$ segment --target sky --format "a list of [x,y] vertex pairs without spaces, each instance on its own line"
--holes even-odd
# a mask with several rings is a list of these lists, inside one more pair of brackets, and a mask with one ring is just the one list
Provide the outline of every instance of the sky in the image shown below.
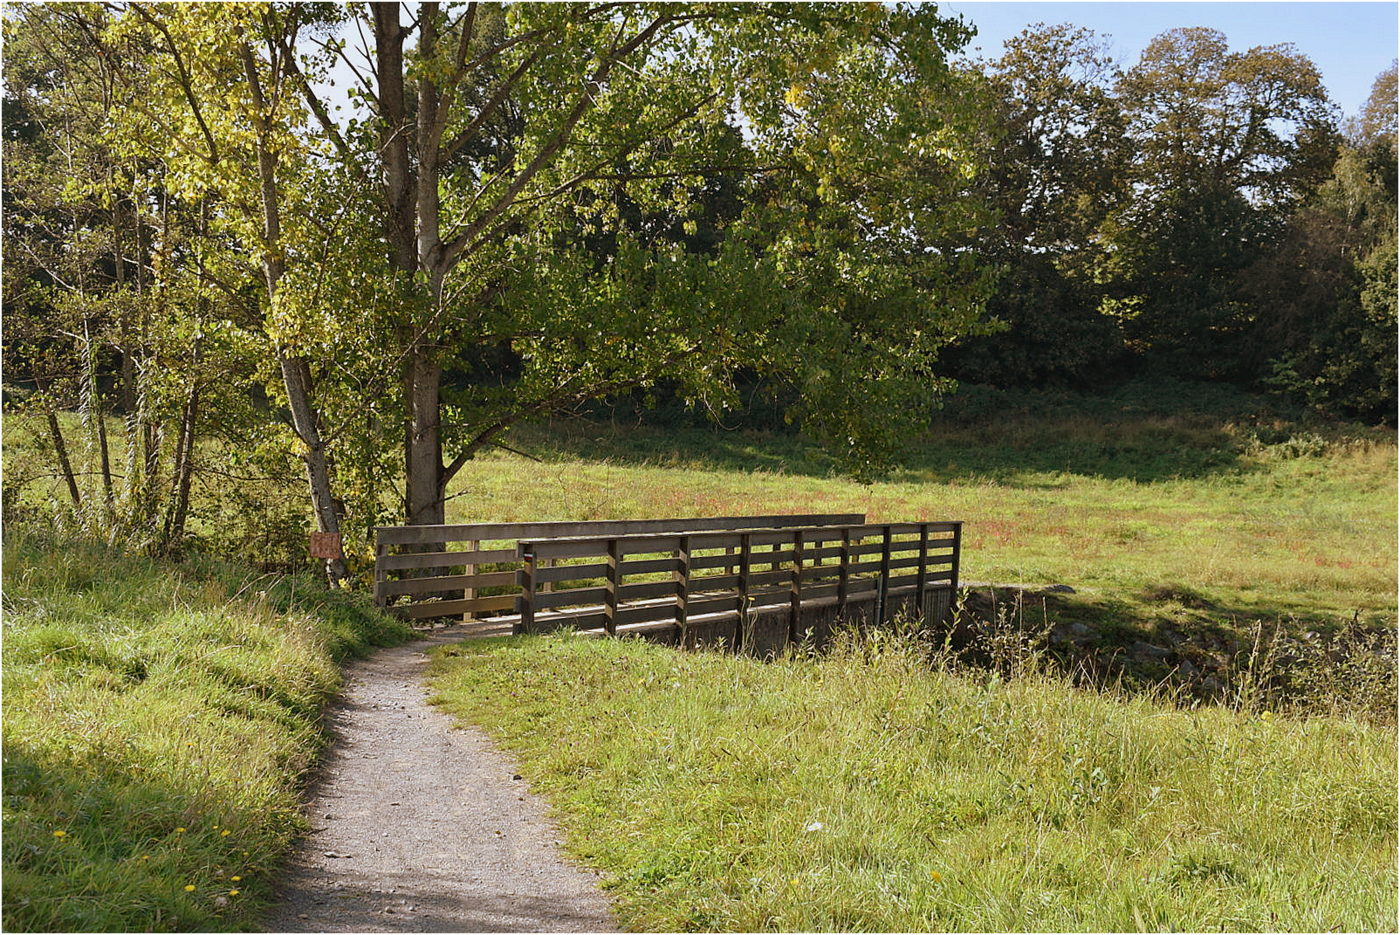
[[1091,29],[1110,41],[1110,48],[1121,65],[1130,66],[1154,36],[1171,28],[1201,25],[1217,29],[1227,37],[1231,50],[1242,51],[1255,46],[1292,42],[1318,66],[1330,96],[1347,117],[1357,113],[1368,96],[1374,79],[1397,58],[1398,4],[1392,0],[1373,2],[1112,2],[992,2],[988,0],[957,0],[938,4],[941,12],[961,14],[979,29],[968,49],[988,58],[1000,57],[1003,42],[1034,22],[1069,23]]

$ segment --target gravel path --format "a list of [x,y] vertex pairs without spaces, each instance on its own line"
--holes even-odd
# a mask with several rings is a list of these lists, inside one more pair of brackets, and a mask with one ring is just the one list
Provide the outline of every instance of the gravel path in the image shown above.
[[423,677],[428,647],[464,638],[462,629],[441,631],[428,639],[379,652],[347,667],[344,695],[328,716],[335,738],[307,808],[312,828],[284,877],[279,900],[265,919],[268,931],[355,932],[616,931],[616,923],[593,875],[564,859],[541,801],[529,794],[515,764],[475,729],[457,729],[449,717],[427,703]]

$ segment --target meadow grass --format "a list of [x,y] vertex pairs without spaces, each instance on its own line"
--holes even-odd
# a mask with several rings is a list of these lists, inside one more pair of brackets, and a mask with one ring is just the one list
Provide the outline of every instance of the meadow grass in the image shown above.
[[1182,710],[1141,697],[1113,697],[1072,688],[1061,680],[1033,674],[1010,680],[939,668],[912,637],[878,633],[841,639],[830,652],[766,662],[718,653],[689,653],[633,641],[548,637],[474,642],[441,650],[433,668],[436,700],[450,712],[479,725],[518,755],[528,783],[552,801],[573,853],[603,872],[626,927],[635,930],[929,931],[1394,930],[1396,925],[1396,736],[1394,730],[1342,719],[1253,716],[1215,707]]
[[178,565],[134,557],[103,546],[10,526],[4,542],[3,922],[8,931],[237,930],[251,928],[271,889],[270,876],[301,824],[297,793],[323,742],[319,712],[339,683],[337,659],[407,637],[408,629],[375,612],[360,597],[327,592],[309,579],[259,575],[198,558]]
[[1245,626],[1254,620],[1296,617],[1324,626],[1352,617],[1391,624],[1395,616],[1397,549],[1396,445],[1393,431],[1291,421],[1258,409],[1259,400],[1222,389],[1186,384],[1172,388],[1130,386],[1111,397],[974,392],[951,408],[911,450],[907,465],[882,481],[864,485],[834,473],[829,458],[797,436],[698,428],[656,428],[624,422],[562,420],[517,431],[510,444],[540,461],[501,450],[468,463],[449,490],[449,522],[608,519],[780,513],[866,512],[872,522],[964,519],[963,580],[1033,586],[1060,582],[1109,601],[1118,617],[1154,625],[1190,609],[1162,595],[1189,593],[1222,624]]

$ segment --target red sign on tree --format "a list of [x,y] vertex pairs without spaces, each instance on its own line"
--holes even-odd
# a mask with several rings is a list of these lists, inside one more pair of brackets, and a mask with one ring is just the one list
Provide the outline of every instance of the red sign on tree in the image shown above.
[[339,559],[343,557],[341,536],[336,533],[314,532],[310,533],[310,556],[314,558],[327,559]]

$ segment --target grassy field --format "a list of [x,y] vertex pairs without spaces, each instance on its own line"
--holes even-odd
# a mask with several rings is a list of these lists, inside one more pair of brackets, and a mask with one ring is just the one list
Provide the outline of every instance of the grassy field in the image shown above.
[[308,580],[261,575],[197,559],[180,565],[134,558],[103,547],[10,527],[4,542],[3,921],[7,931],[247,930],[271,889],[269,870],[279,863],[299,826],[298,790],[324,739],[318,722],[322,706],[339,684],[338,658],[405,637],[406,629],[373,611],[357,596],[328,594]]
[[771,663],[716,653],[686,653],[631,641],[530,638],[446,648],[435,663],[437,698],[450,712],[484,727],[520,757],[526,779],[554,803],[575,854],[604,872],[627,927],[636,930],[926,931],[1393,930],[1397,924],[1395,731],[1346,720],[1253,716],[1215,707],[1185,711],[1143,698],[1108,697],[1033,674],[1010,680],[939,669],[912,640],[888,637],[847,642],[828,654]]
[[1396,447],[1394,433],[1343,426],[1307,426],[1255,411],[1256,399],[1190,386],[1105,398],[994,395],[961,400],[911,452],[910,465],[885,481],[866,486],[835,476],[817,448],[790,436],[701,430],[669,430],[576,420],[517,433],[511,446],[543,459],[543,464],[503,451],[468,464],[451,490],[450,521],[594,519],[787,512],[866,512],[873,521],[965,520],[964,578],[971,581],[1072,585],[1134,605],[1157,604],[1163,586],[1182,585],[1211,603],[1220,617],[1394,615],[1396,579]]

